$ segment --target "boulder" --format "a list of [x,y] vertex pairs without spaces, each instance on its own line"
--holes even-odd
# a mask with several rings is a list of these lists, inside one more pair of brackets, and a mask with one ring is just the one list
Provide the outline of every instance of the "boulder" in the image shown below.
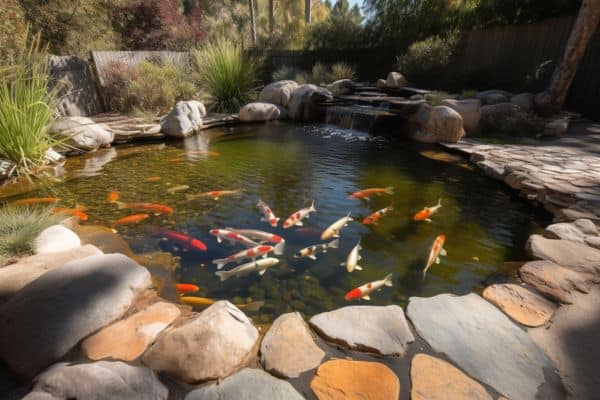
[[76,224],[69,227],[80,237],[82,244],[92,244],[101,250],[106,253],[121,253],[130,257],[132,257],[134,254],[127,242],[118,234],[110,228],[99,225],[82,225]]
[[510,100],[510,102],[518,106],[519,106],[519,108],[525,112],[531,112],[533,108],[533,101],[534,95],[531,93],[521,93],[513,96]]
[[312,317],[308,323],[322,336],[331,341],[338,343],[355,350],[378,353],[382,355],[393,355],[400,356],[405,354],[408,344],[414,341],[414,337],[405,318],[402,308],[396,305],[388,306],[349,306],[318,314]]
[[588,219],[578,219],[573,222],[568,223],[568,222],[555,223],[546,227],[544,232],[544,236],[551,239],[559,239],[568,240],[580,243],[584,243],[593,246],[595,238],[599,238],[598,230],[594,222]]
[[264,337],[260,349],[262,362],[266,370],[278,376],[289,378],[293,378],[297,377],[302,373],[317,367],[325,356],[325,352],[315,344],[313,335],[299,313],[295,312],[281,315],[275,320]]
[[81,246],[81,241],[78,235],[71,230],[60,224],[57,224],[49,227],[40,232],[33,242],[33,252],[38,255],[62,252],[75,249]]
[[166,400],[168,396],[168,390],[150,369],[128,365],[122,362],[99,361],[94,363],[78,364],[61,363],[54,365],[37,377],[32,392],[23,398],[29,400],[52,400],[75,399],[98,400],[106,399],[117,400]]
[[246,368],[216,384],[204,386],[190,392],[184,400],[291,400],[303,400],[304,398],[290,383],[276,378],[261,370]]
[[271,103],[280,106],[287,107],[294,93],[299,86],[295,81],[289,80],[284,80],[282,81],[274,82],[264,87],[259,96],[259,101],[264,102]]
[[480,130],[485,133],[492,134],[496,133],[502,134],[529,135],[537,133],[539,129],[537,122],[517,105],[509,102],[503,102],[490,105],[486,105],[481,108]]
[[88,257],[70,262],[45,274],[25,287],[0,307],[0,358],[17,374],[29,378],[44,367],[61,358],[83,338],[121,317],[129,308],[137,293],[152,286],[151,278],[146,268],[140,266],[132,260],[121,254],[102,254]]
[[526,326],[535,327],[546,324],[550,319],[557,307],[551,302],[542,297],[519,285],[513,284],[495,284],[486,288],[483,292],[483,297],[494,304],[514,320]]
[[318,400],[344,400],[349,399],[382,400],[399,399],[400,383],[398,378],[390,368],[383,364],[378,362],[356,361],[337,359],[326,362],[319,367],[315,376],[310,384],[311,388]]
[[323,114],[320,104],[325,102],[329,102],[333,100],[333,96],[328,90],[312,84],[305,84],[298,87],[294,92],[291,99],[288,104],[289,117],[294,120],[305,121],[317,121],[321,119]]
[[401,73],[397,72],[390,72],[387,77],[386,80],[386,87],[389,88],[399,88],[407,86],[407,81],[403,75]]
[[551,399],[564,399],[564,391],[560,379],[553,371],[553,366],[549,358],[538,348],[525,331],[511,321],[505,314],[476,294],[472,293],[464,296],[458,296],[443,294],[428,298],[411,297],[408,304],[407,315],[413,323],[417,332],[436,352],[443,353],[460,368],[472,377],[492,387],[501,394],[513,400],[526,400],[538,398]]
[[82,348],[86,356],[92,360],[99,360],[105,358],[109,358],[117,360],[130,361],[137,359],[165,328],[173,322],[180,314],[179,308],[172,303],[158,302],[124,319],[104,328],[97,333],[84,340]]
[[410,375],[412,385],[411,390],[411,400],[444,400],[448,399],[459,400],[492,400],[492,398],[481,384],[474,380],[452,365],[440,359],[425,354],[419,353],[414,356],[411,362]]
[[577,272],[561,266],[549,261],[533,261],[525,264],[520,268],[519,273],[522,280],[536,289],[550,299],[563,303],[568,304],[572,303],[573,296],[578,292],[587,293],[590,289],[593,283],[599,283],[600,279],[591,274]]
[[71,261],[81,259],[89,256],[102,254],[102,251],[92,245],[87,245],[60,252],[53,253],[51,257],[46,254],[34,255],[20,259],[17,263],[9,265],[0,269],[0,300],[5,300],[13,295],[30,283],[49,271],[62,266]]
[[441,142],[454,143],[458,142],[464,135],[463,123],[462,118],[459,113],[447,106],[437,106],[433,107],[428,104],[422,104],[415,115],[411,116],[411,120],[417,123],[418,129],[411,135],[414,140],[427,143],[439,143]]
[[588,246],[584,244],[568,240],[560,240],[548,239],[540,235],[531,235],[526,244],[526,252],[534,259],[548,260],[565,267],[567,267],[577,271],[595,273],[600,273],[600,250]]
[[509,102],[512,96],[512,93],[502,90],[488,90],[480,92],[475,96],[482,102],[482,105],[493,105],[495,104]]
[[376,82],[376,88],[379,89],[385,89],[387,88],[387,84],[385,79],[378,79]]
[[96,123],[90,118],[79,116],[72,116],[58,119],[51,124],[48,130],[50,133],[58,137],[62,145],[55,148],[62,150],[70,150],[73,148],[84,150],[91,150],[110,145],[114,140],[114,134],[108,126]]
[[202,127],[202,119],[206,114],[206,110],[203,104],[198,101],[192,100],[190,101],[179,101],[169,113],[160,121],[161,131],[162,132],[169,136],[179,138],[188,136]]
[[270,103],[260,102],[254,102],[245,105],[240,109],[239,116],[241,121],[268,121],[280,118],[280,109],[275,105]]
[[350,79],[341,79],[343,80],[338,80],[329,85],[328,88],[334,96],[346,95],[351,94],[354,90],[354,86],[355,86],[354,82]]
[[544,124],[542,132],[541,131],[542,136],[551,137],[556,137],[560,138],[566,134],[568,130],[569,122],[568,118],[555,118],[557,119],[552,119],[548,121]]
[[254,355],[253,350],[258,337],[258,332],[246,315],[235,306],[227,301],[219,301],[209,307],[194,319],[183,325],[165,332],[147,351],[143,357],[143,362],[154,370],[163,371],[175,378],[188,383],[195,383],[215,379],[223,379],[243,367]]
[[441,102],[441,105],[449,107],[459,113],[462,118],[464,130],[468,132],[478,127],[481,114],[481,101],[477,99],[468,99],[462,100],[446,99]]

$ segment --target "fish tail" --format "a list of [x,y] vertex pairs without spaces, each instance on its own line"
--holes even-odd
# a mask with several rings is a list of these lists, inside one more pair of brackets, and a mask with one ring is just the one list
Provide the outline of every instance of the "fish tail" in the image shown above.
[[220,269],[224,267],[229,261],[229,260],[225,258],[223,259],[216,259],[212,261],[213,263],[217,265],[217,269]]
[[264,306],[265,302],[263,301],[254,301],[256,302],[251,302],[249,303],[236,305],[238,308],[243,309],[246,311],[254,312],[258,311]]
[[393,195],[394,193],[394,187],[386,187],[384,190],[385,193],[388,194]]
[[231,276],[230,272],[228,271],[218,271],[214,273],[220,278],[221,281],[224,281],[230,278]]
[[390,273],[390,274],[385,277],[384,280],[384,285],[390,287],[393,285],[392,276],[394,275]]
[[284,253],[285,247],[285,241],[281,241],[281,242],[274,246],[274,254],[278,255],[282,255]]
[[441,202],[442,199],[440,198],[439,197],[437,205],[438,207],[442,205]]
[[315,201],[313,200],[309,209],[310,211],[315,212],[317,211],[315,207]]
[[339,248],[339,239],[335,239],[335,240],[329,243],[328,247],[333,248]]
[[423,271],[423,281],[425,280],[427,271],[429,267],[430,266],[426,266],[424,270]]
[[191,201],[196,199],[196,195],[192,194],[186,194],[186,196],[185,197],[187,201]]
[[114,205],[115,204],[117,205],[117,209],[122,209],[127,208],[127,207],[126,203],[119,201],[114,201]]

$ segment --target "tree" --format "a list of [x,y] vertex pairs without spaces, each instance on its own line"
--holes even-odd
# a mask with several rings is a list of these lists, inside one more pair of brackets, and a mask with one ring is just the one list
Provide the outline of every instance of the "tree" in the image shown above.
[[305,46],[308,48],[350,48],[363,46],[363,29],[362,22],[363,18],[357,5],[350,7],[348,0],[338,0],[332,8],[326,19],[322,22],[313,24],[309,31]]
[[307,25],[310,24],[311,20],[311,9],[312,1],[310,0],[305,0],[305,22]]
[[253,46],[256,46],[257,44],[256,22],[254,8],[254,1],[252,0],[248,0],[249,2],[249,10],[251,29],[252,42]]
[[270,37],[272,37],[274,30],[274,0],[269,0],[269,33]]
[[576,73],[580,62],[585,54],[587,47],[592,36],[598,27],[600,22],[600,0],[583,0],[575,23],[573,27],[562,59],[557,65],[555,69],[549,85],[546,91],[536,96],[537,110],[543,114],[550,114],[558,112],[563,107],[569,88]]

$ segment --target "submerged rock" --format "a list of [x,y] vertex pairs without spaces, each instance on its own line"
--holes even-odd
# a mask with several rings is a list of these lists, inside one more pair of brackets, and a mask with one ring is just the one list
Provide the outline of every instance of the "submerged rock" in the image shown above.
[[325,356],[325,352],[318,347],[314,341],[313,335],[298,312],[284,314],[278,317],[267,332],[261,344],[261,359],[266,370],[276,375],[288,378],[293,378],[297,377],[302,373],[317,367]]
[[342,400],[351,399],[382,400],[399,399],[400,383],[398,378],[392,370],[382,363],[362,361],[354,361],[337,359],[326,362],[319,367],[315,376],[309,385],[319,400]]
[[143,362],[154,370],[163,371],[175,378],[188,383],[196,383],[214,379],[223,379],[244,366],[253,355],[252,351],[258,338],[258,332],[246,315],[231,303],[227,301],[219,301],[209,307],[194,319],[181,326],[171,329],[159,338],[148,350],[143,357]]
[[271,103],[280,106],[287,107],[294,93],[299,85],[295,81],[289,80],[284,80],[282,81],[274,82],[264,87],[259,96],[259,101],[264,102]]
[[393,71],[393,72],[388,73],[386,80],[386,87],[389,88],[399,88],[407,86],[407,81],[403,75],[401,73]]
[[150,369],[128,365],[122,362],[99,361],[94,363],[80,364],[59,363],[51,367],[36,378],[33,391],[23,398],[29,400],[54,400],[75,399],[98,400],[106,399],[117,400],[166,400],[168,396],[168,390]]
[[131,361],[137,359],[164,329],[179,316],[180,310],[173,303],[158,302],[127,318],[104,328],[97,333],[84,340],[82,348],[86,356],[92,360],[107,358],[118,360]]
[[190,392],[185,398],[185,400],[290,400],[302,400],[305,398],[301,394],[296,391],[290,383],[276,378],[261,370],[246,368],[216,384],[204,386]]
[[411,120],[417,123],[418,129],[410,135],[415,140],[427,143],[438,143],[442,142],[451,143],[457,143],[464,135],[463,123],[461,115],[456,111],[449,107],[445,106],[437,106],[433,107],[428,104],[423,104],[415,115],[411,116]]
[[268,121],[278,119],[280,116],[280,109],[275,105],[270,103],[262,102],[254,102],[244,105],[240,110],[239,115],[241,121]]
[[75,249],[81,246],[81,241],[78,235],[71,230],[60,224],[57,224],[49,227],[40,232],[36,238],[34,239],[32,247],[35,254],[47,254],[67,251],[70,250]]
[[523,287],[515,284],[496,284],[488,287],[483,291],[483,297],[497,306],[515,321],[527,326],[534,327],[543,325],[549,321],[557,307],[553,303]]
[[289,115],[291,119],[301,121],[309,121],[314,122],[319,120],[323,117],[324,113],[321,106],[321,103],[333,101],[333,95],[328,90],[312,84],[306,84],[298,87],[294,92],[288,106]]
[[351,306],[343,307],[333,311],[317,314],[310,319],[309,323],[320,334],[327,339],[341,344],[355,350],[379,353],[383,355],[404,355],[409,343],[414,342],[414,337],[405,318],[402,308],[396,305],[388,306]]
[[28,378],[44,367],[61,358],[83,338],[121,317],[131,305],[137,293],[151,286],[151,278],[146,268],[140,266],[132,260],[121,254],[106,254],[93,256],[70,262],[61,267],[48,272],[24,288],[0,307],[0,358],[17,374]]
[[441,105],[449,107],[459,113],[462,119],[464,130],[468,132],[478,127],[481,115],[481,101],[477,99],[468,99],[462,100],[450,99],[446,99],[441,102]]
[[560,378],[553,373],[553,366],[549,358],[538,348],[525,331],[516,325],[504,314],[491,304],[476,294],[472,293],[464,296],[444,294],[428,298],[413,297],[409,299],[407,314],[421,337],[430,344],[435,351],[446,354],[451,360],[472,377],[489,385],[512,400],[527,400],[536,398],[553,399],[564,399],[564,394]]
[[526,249],[531,258],[551,261],[562,266],[570,268],[577,271],[593,273],[600,273],[600,250],[588,246],[584,244],[568,240],[560,240],[548,239],[538,235],[531,235],[526,244]]
[[96,123],[90,118],[80,116],[62,117],[53,122],[47,132],[58,136],[61,141],[62,146],[60,146],[61,150],[69,150],[74,147],[75,148],[85,150],[91,150],[110,145],[114,140],[114,134],[108,126]]
[[195,131],[201,128],[203,123],[202,119],[206,114],[206,110],[204,106],[201,102],[193,100],[188,101],[179,101],[174,107],[160,122],[161,132],[162,132],[169,136],[179,138],[189,136]]
[[411,390],[411,400],[444,400],[448,399],[457,400],[493,400],[482,385],[452,365],[440,359],[421,353],[415,355],[411,361],[410,376],[412,385]]

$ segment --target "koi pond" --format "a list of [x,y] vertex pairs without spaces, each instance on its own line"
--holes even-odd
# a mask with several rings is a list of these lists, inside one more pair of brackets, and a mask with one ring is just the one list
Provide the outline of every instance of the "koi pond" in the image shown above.
[[[62,199],[54,206],[72,208],[83,205],[89,218],[81,224],[112,226],[116,220],[144,211],[121,208],[106,199],[109,192],[118,192],[120,202],[156,203],[173,208],[173,214],[146,212],[151,216],[142,220],[127,221],[114,227],[135,253],[164,252],[180,257],[180,266],[173,271],[160,273],[159,286],[166,296],[175,299],[174,283],[198,284],[200,291],[185,295],[213,299],[228,299],[237,304],[264,302],[258,311],[246,310],[259,322],[269,322],[282,313],[294,310],[309,315],[351,304],[405,304],[409,296],[430,296],[444,292],[463,294],[482,287],[487,282],[507,279],[516,271],[504,268],[504,262],[523,259],[524,244],[529,235],[546,224],[548,216],[515,196],[503,185],[480,174],[459,157],[442,152],[439,148],[402,141],[397,142],[325,125],[272,123],[214,129],[181,142],[116,147],[67,160],[64,178],[2,200],[12,201],[24,198],[57,197]],[[261,275],[257,271],[220,281],[214,261],[248,248],[239,244],[219,243],[209,231],[229,227],[266,231],[283,237],[286,243],[284,255],[268,255],[281,261]],[[315,255],[316,259],[294,257],[301,249],[333,240],[321,240],[321,234],[329,225],[349,214],[354,220],[340,231],[339,247]],[[392,273],[392,284],[370,294],[370,300],[344,300],[348,292],[366,283],[383,279]],[[441,233],[446,236],[442,261],[430,267],[424,280],[423,273],[433,242]],[[297,211],[310,206],[313,201],[316,212],[301,220],[304,225],[283,229],[284,221]],[[360,240],[361,268],[349,272],[342,264]],[[262,199],[280,220],[276,228],[261,220],[263,216],[256,204]],[[366,189],[393,187],[393,193],[374,194],[368,199],[349,198],[349,194]],[[442,205],[431,218],[432,222],[412,220],[415,214],[438,203],[439,198]],[[378,219],[378,224],[364,224],[362,219],[389,205],[394,209]],[[180,233],[206,244],[204,250],[166,234],[167,231]],[[215,190],[240,192],[225,193],[217,200],[210,196],[189,196]],[[222,270],[231,270],[237,263],[229,263]]]

